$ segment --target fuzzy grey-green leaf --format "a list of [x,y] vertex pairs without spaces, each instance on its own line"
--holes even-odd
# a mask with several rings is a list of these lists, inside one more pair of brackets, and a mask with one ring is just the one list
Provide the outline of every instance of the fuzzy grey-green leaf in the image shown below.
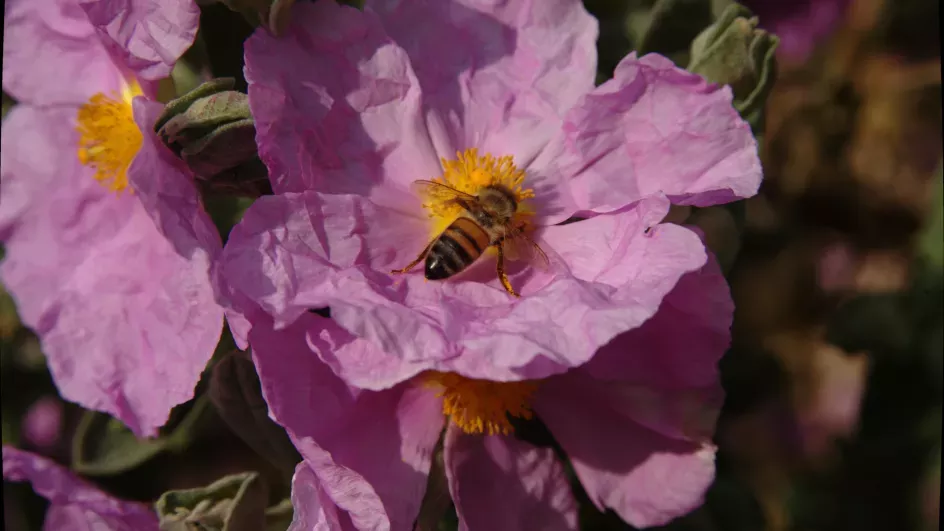
[[217,531],[257,531],[266,529],[266,509],[268,494],[268,487],[256,472],[229,475],[205,487],[179,490],[165,492],[156,502],[155,507],[160,519],[160,527],[162,531],[189,531],[193,529],[203,529]]
[[116,419],[100,412],[87,411],[80,421],[72,441],[72,468],[79,473],[92,476],[105,476],[119,474],[137,467],[164,451],[178,451],[184,449],[189,443],[192,437],[191,433],[207,410],[208,399],[200,397],[192,405],[182,419],[168,435],[150,439],[138,439],[126,426]]
[[293,508],[291,499],[284,499],[279,503],[266,509],[265,514],[266,526],[265,531],[285,531],[291,524],[293,517]]
[[262,395],[261,385],[252,361],[241,352],[233,352],[220,360],[214,367],[210,378],[209,393],[210,398],[220,416],[234,432],[248,444],[251,448],[277,466],[290,477],[301,458],[289,439],[284,429],[269,418],[267,406]]

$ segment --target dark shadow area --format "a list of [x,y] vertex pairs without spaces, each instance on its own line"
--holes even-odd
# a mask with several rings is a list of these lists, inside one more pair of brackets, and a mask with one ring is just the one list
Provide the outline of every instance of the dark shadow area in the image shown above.
[[244,61],[242,51],[242,46],[245,40],[253,33],[253,29],[241,15],[230,10],[222,4],[213,3],[201,6],[199,43],[195,49],[204,51],[209,60],[210,69],[214,77],[231,77],[236,80],[235,89],[240,92],[246,92],[247,84],[243,74]]

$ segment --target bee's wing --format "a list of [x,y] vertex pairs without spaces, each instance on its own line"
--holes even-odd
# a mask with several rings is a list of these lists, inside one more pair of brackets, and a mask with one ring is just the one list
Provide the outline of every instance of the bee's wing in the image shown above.
[[418,180],[412,182],[410,186],[411,190],[420,197],[445,202],[454,201],[458,199],[463,199],[469,201],[475,201],[476,197],[456,189],[443,183],[436,182],[428,180]]
[[546,254],[536,242],[527,234],[523,230],[508,227],[505,231],[505,235],[502,244],[502,250],[508,260],[513,261],[524,261],[529,263],[533,267],[543,270],[547,269],[549,265],[549,260]]

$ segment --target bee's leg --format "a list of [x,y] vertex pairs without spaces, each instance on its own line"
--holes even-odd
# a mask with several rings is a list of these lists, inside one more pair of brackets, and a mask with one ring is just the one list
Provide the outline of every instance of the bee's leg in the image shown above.
[[396,269],[391,271],[392,274],[397,274],[406,273],[422,261],[426,256],[429,252],[431,248],[436,241],[434,238],[423,250],[418,257],[405,267],[400,269]]
[[504,271],[504,255],[503,246],[500,241],[496,246],[498,255],[497,258],[497,273],[500,281],[505,290],[510,294],[516,297],[521,297],[513,288],[507,276]]

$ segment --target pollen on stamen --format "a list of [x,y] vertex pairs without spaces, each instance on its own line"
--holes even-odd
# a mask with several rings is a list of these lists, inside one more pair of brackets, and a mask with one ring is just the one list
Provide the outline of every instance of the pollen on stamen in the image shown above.
[[79,136],[77,154],[79,162],[95,170],[94,178],[112,191],[119,192],[128,188],[127,170],[142,144],[143,136],[134,120],[131,102],[134,96],[141,93],[140,87],[135,83],[124,89],[121,95],[108,96],[98,92],[79,108],[77,116],[77,129]]
[[508,417],[528,419],[532,418],[530,400],[537,387],[537,383],[529,381],[511,382],[496,382],[468,378],[452,373],[430,372],[422,376],[425,385],[436,390],[438,396],[443,398],[443,413],[467,434],[512,434],[514,429]]
[[[473,195],[477,194],[483,187],[491,185],[502,185],[515,194],[517,202],[521,204],[535,195],[533,189],[524,187],[525,171],[518,168],[513,161],[513,157],[508,155],[499,157],[487,154],[481,157],[475,147],[462,152],[457,152],[455,160],[441,159],[443,170],[442,176],[432,180],[449,186],[463,192]],[[456,205],[439,200],[435,197],[428,197],[423,205],[431,217],[440,218],[449,218],[457,216],[461,208]],[[527,214],[528,210],[524,209],[523,213]]]

